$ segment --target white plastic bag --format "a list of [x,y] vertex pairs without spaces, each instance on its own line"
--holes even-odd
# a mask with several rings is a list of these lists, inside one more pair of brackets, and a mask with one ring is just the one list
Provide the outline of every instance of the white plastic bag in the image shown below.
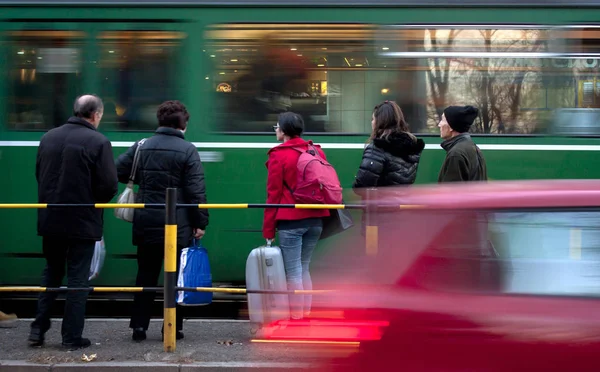
[[105,242],[102,236],[101,240],[96,242],[95,247],[94,254],[91,263],[89,276],[89,280],[92,280],[98,277],[103,266],[104,261],[106,253],[105,246]]
[[[124,191],[119,197],[117,201],[118,204],[131,204],[135,203],[135,197],[136,195],[133,189],[134,185],[132,181],[129,181]],[[134,212],[134,208],[115,208],[115,216],[119,219],[123,220],[127,222],[132,222],[133,220]]]

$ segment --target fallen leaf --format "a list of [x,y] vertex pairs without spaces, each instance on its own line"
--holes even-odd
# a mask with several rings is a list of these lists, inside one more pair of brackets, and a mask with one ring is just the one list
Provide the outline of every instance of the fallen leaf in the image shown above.
[[241,343],[236,343],[231,340],[228,340],[224,341],[217,341],[217,344],[222,345],[230,346],[235,345],[241,345]]
[[96,359],[97,358],[97,354],[93,354],[88,357],[86,354],[83,354],[82,358],[81,359],[86,362],[90,362]]

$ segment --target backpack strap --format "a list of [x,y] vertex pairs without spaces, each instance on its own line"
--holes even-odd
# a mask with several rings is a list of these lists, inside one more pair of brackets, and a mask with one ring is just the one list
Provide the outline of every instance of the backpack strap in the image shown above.
[[316,156],[320,158],[322,158],[321,157],[317,148],[312,144],[307,144],[308,149],[306,151],[301,149],[297,147],[293,147],[291,148],[302,154],[302,153],[307,152],[312,149],[312,151],[313,149],[315,154],[312,156]]

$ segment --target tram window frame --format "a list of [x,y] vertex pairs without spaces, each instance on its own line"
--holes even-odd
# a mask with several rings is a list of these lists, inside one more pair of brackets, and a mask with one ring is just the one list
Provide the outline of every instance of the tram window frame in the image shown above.
[[[102,128],[103,132],[130,132],[134,133],[154,131],[158,124],[156,117],[156,109],[163,101],[176,99],[183,101],[183,91],[176,76],[185,59],[183,55],[189,34],[180,28],[173,29],[157,27],[155,28],[132,28],[104,29],[99,31],[96,36],[94,42],[98,52],[98,64],[95,71],[100,87],[100,93],[104,101],[105,109]],[[166,62],[161,68],[165,69],[167,77],[157,73],[155,77],[161,75],[166,84],[153,84],[163,90],[163,97],[151,103],[147,104],[138,111],[137,119],[132,121],[132,128],[122,128],[128,121],[118,119],[128,114],[127,107],[119,102],[119,84],[123,84],[122,80],[118,79],[118,83],[112,92],[104,90],[109,88],[102,81],[110,79],[106,75],[123,72],[123,69],[109,67],[105,69],[101,65],[112,62],[101,58],[105,55],[118,55],[118,39],[131,40],[135,35],[156,34],[156,39],[163,43],[174,43],[166,46],[170,49],[168,54],[164,54],[162,62]],[[124,100],[135,100],[135,96],[130,92],[126,92]],[[111,123],[111,111],[114,107],[115,121]],[[143,43],[135,45],[139,48],[147,48],[148,46]],[[126,90],[136,89],[135,81]],[[127,49],[124,53],[128,53],[131,49]]]
[[[87,32],[79,28],[59,27],[49,29],[42,27],[28,28],[10,29],[4,31],[5,45],[5,50],[8,56],[17,54],[23,58],[28,58],[27,49],[30,49],[31,59],[25,61],[25,66],[32,66],[33,68],[19,68],[20,64],[14,62],[14,59],[7,58],[6,66],[7,76],[6,85],[5,122],[4,129],[8,132],[45,132],[65,123],[72,111],[72,103],[84,85],[84,61],[86,49]],[[61,74],[67,79],[75,79],[69,83],[77,85],[77,89],[70,89],[60,84],[61,89],[65,89],[64,94],[57,95],[55,89],[51,95],[59,104],[52,103],[45,105],[43,100],[39,103],[30,104],[36,109],[22,112],[17,112],[15,108],[18,102],[33,97],[30,95],[24,98],[15,93],[17,86],[14,78],[17,70],[20,70],[20,80],[32,84],[40,74]],[[26,114],[41,117],[52,117],[49,121],[42,119],[40,126],[35,126],[35,121],[25,121],[17,124],[13,118]],[[75,61],[61,60],[60,54],[65,54],[69,51],[75,55]],[[44,65],[44,57],[54,58],[55,65]],[[57,48],[56,44],[57,40],[64,42],[67,46]],[[49,70],[40,72],[38,66]],[[18,46],[20,43],[28,46],[25,48]],[[64,49],[60,53],[56,53],[56,49]],[[33,91],[41,90],[37,87]]]

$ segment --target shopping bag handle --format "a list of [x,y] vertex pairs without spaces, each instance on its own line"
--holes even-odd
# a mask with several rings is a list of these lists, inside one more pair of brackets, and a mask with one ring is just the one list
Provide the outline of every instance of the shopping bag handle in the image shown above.
[[192,244],[192,248],[198,249],[203,248],[204,248],[201,241],[201,238],[193,238]]

